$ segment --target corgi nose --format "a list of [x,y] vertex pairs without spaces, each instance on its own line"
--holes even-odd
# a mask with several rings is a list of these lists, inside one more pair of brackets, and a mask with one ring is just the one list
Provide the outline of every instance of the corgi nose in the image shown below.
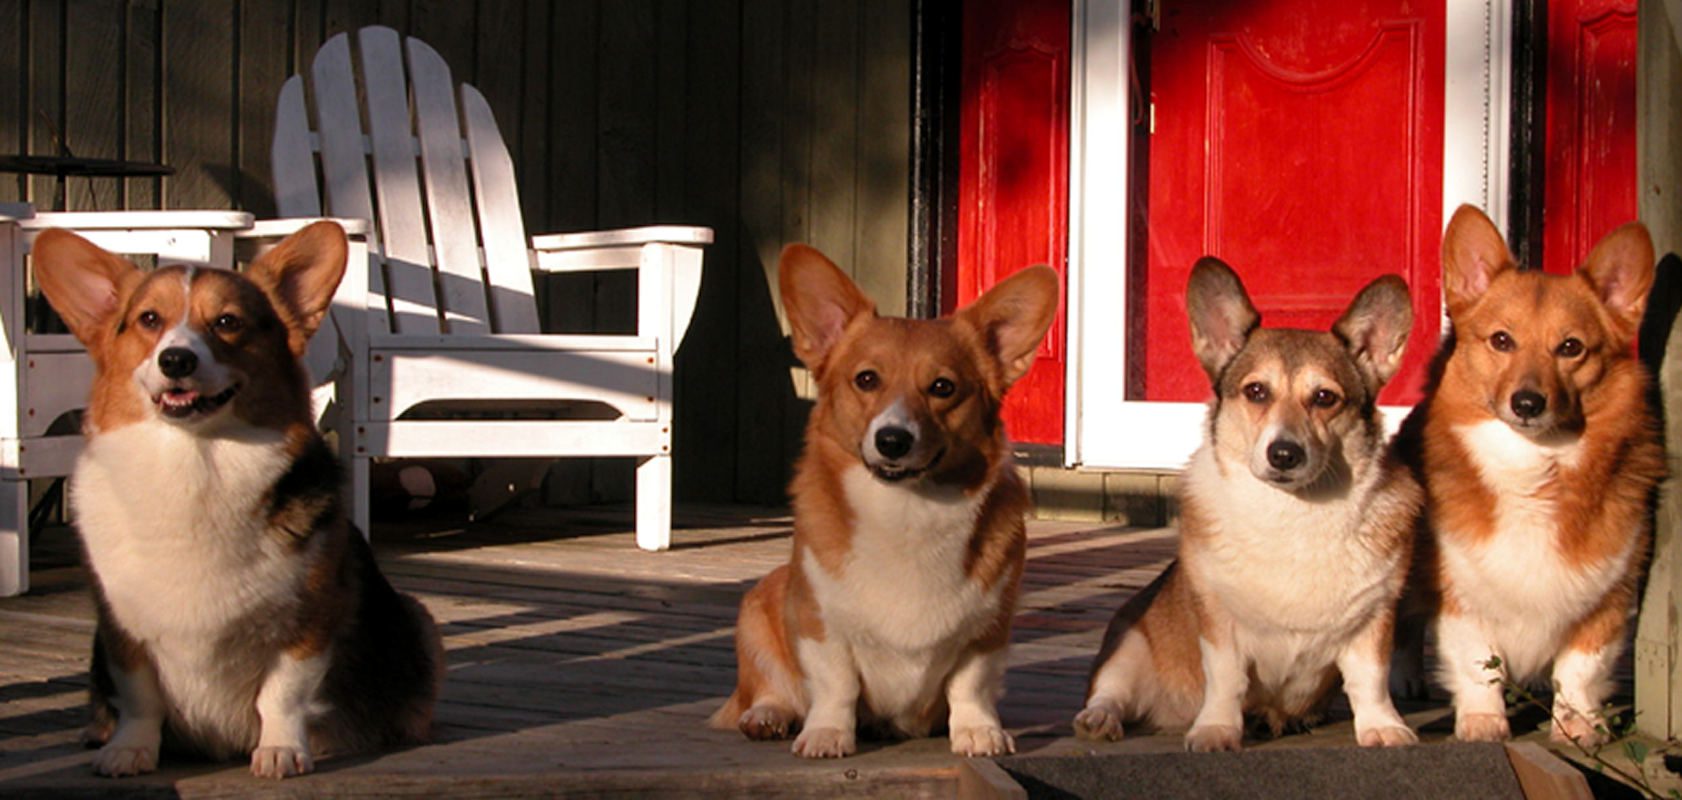
[[907,429],[900,427],[883,427],[875,433],[875,446],[878,452],[883,456],[890,459],[896,459],[904,456],[910,452],[914,439],[913,434]]
[[178,347],[172,347],[164,349],[158,356],[158,367],[167,378],[176,379],[185,377],[196,371],[197,357],[190,349]]
[[1268,445],[1267,456],[1269,464],[1276,469],[1283,471],[1289,471],[1302,465],[1306,459],[1306,452],[1300,444],[1286,440],[1277,440]]
[[1546,398],[1538,392],[1527,390],[1521,390],[1514,393],[1510,399],[1510,406],[1513,413],[1522,419],[1528,420],[1539,416],[1546,410],[1547,402]]

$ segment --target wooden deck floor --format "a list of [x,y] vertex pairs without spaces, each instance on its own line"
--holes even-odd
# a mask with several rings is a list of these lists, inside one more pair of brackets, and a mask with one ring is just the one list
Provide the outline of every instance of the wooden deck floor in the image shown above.
[[[271,792],[299,795],[513,795],[571,790],[681,795],[766,789],[822,794],[950,795],[956,764],[943,739],[863,744],[857,758],[814,763],[789,756],[787,742],[754,743],[702,724],[733,685],[732,629],[737,601],[750,583],[787,557],[789,520],[778,512],[734,509],[683,509],[673,551],[653,555],[634,549],[625,512],[510,512],[492,524],[431,530],[420,524],[375,530],[384,568],[399,587],[420,597],[442,624],[451,663],[434,744],[379,756],[326,761],[317,774],[272,785],[249,777],[243,765],[169,762],[156,775],[120,780],[93,778],[77,738],[82,723],[91,611],[81,570],[62,559],[70,537],[60,532],[39,559],[30,596],[0,601],[0,796],[126,793],[209,796]],[[1086,671],[1112,609],[1166,565],[1176,547],[1173,532],[1042,521],[1031,523],[1030,557],[1001,714],[1027,756],[1178,752],[1177,736],[1142,737],[1096,746],[1070,738],[1069,720],[1081,704]],[[1332,719],[1311,733],[1253,745],[1258,748],[1353,745],[1346,714],[1334,709]],[[1446,736],[1445,710],[1436,704],[1412,709],[1408,719],[1433,740]]]

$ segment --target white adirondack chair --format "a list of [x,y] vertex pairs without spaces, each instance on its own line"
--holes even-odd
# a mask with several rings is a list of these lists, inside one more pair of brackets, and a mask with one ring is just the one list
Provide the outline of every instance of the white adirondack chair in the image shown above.
[[[317,53],[308,76],[294,76],[281,88],[273,153],[277,203],[283,216],[360,217],[374,221],[366,325],[351,331],[351,410],[353,516],[367,530],[371,457],[556,457],[623,456],[636,458],[636,530],[638,546],[652,551],[669,547],[671,516],[672,364],[693,312],[700,280],[702,247],[713,239],[709,228],[666,226],[526,238],[511,160],[483,95],[467,84],[457,88],[437,51],[418,40],[377,25],[357,31],[354,67],[350,34],[334,35]],[[561,335],[541,333],[533,290],[533,271],[638,270],[637,329],[635,335]],[[436,402],[495,401],[499,411],[523,404],[545,410],[559,401],[586,401],[612,408],[613,419],[494,418],[404,418],[405,411]]]

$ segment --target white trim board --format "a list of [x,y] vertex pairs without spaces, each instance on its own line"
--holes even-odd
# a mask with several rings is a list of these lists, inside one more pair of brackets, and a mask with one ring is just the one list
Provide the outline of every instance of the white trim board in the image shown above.
[[[1066,399],[1065,461],[1067,466],[1160,470],[1181,468],[1202,437],[1203,404],[1126,401],[1125,378],[1129,352],[1126,325],[1129,221],[1128,202],[1129,72],[1131,26],[1128,0],[1073,0],[1072,20],[1068,317],[1070,331]],[[1478,204],[1505,227],[1508,167],[1512,0],[1442,0],[1445,4],[1444,224],[1460,203]],[[1393,428],[1405,415],[1405,409],[1387,409],[1387,424]]]

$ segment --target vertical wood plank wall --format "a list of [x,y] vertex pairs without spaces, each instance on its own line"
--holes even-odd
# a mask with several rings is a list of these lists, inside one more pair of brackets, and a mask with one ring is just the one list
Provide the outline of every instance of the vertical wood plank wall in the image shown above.
[[[540,233],[666,222],[712,225],[718,238],[707,254],[698,310],[678,361],[676,459],[679,499],[781,503],[808,407],[796,394],[774,293],[775,258],[784,242],[810,241],[851,271],[886,313],[903,313],[908,249],[911,42],[909,0],[155,0],[0,0],[0,153],[58,153],[164,162],[178,171],[169,178],[71,179],[67,203],[71,209],[242,208],[264,217],[274,212],[268,152],[278,87],[331,35],[378,22],[426,40],[446,58],[458,80],[474,83],[487,95],[516,161],[528,231]],[[549,322],[569,330],[630,327],[632,306],[623,279],[549,280],[540,291]],[[623,498],[629,491],[629,466],[601,465],[552,473],[549,496],[556,502]],[[0,202],[26,200],[47,208],[55,201],[55,179],[0,174]]]

